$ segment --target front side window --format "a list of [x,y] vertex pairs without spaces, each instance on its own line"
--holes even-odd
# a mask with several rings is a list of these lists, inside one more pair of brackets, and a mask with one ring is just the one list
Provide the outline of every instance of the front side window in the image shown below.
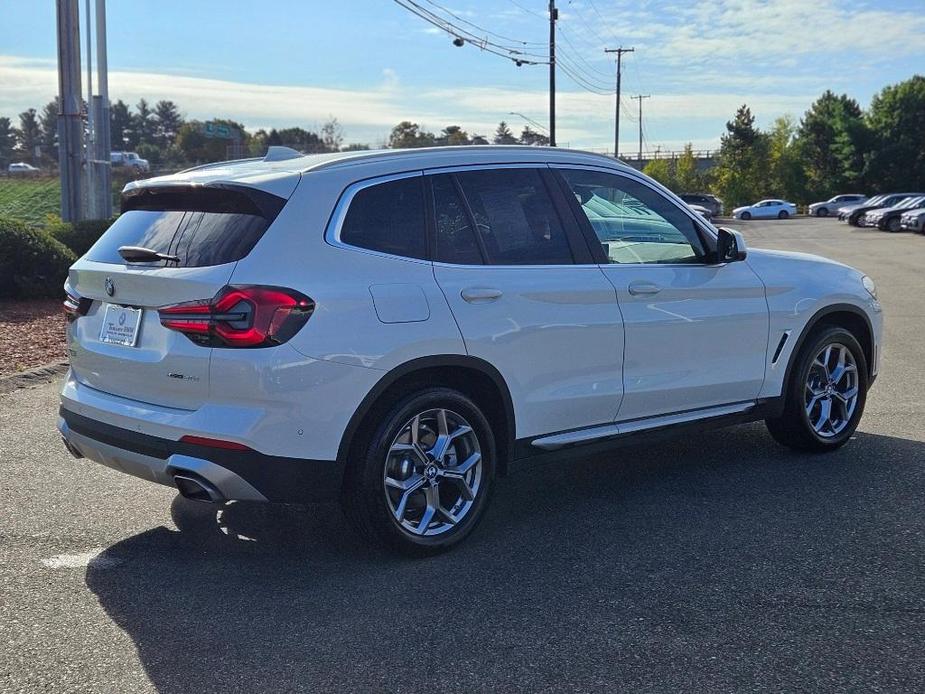
[[567,185],[575,196],[604,250],[609,262],[621,264],[656,263],[698,263],[704,253],[695,222],[672,202],[647,186],[626,177],[597,171],[562,169],[561,173]]
[[340,241],[352,246],[409,258],[425,259],[427,255],[424,199],[422,190],[423,180],[419,175],[369,186],[359,190],[351,201],[340,232]]
[[574,262],[565,230],[540,173],[534,169],[511,168],[473,171],[455,174],[471,210],[488,262],[501,265],[545,265],[570,264]]

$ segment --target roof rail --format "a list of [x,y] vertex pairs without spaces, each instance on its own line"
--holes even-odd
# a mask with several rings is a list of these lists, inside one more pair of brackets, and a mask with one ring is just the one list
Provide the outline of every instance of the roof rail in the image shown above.
[[182,170],[176,173],[185,173],[213,168],[218,168],[223,166],[251,161],[260,161],[260,157],[254,157],[250,158],[238,159],[230,160],[226,160],[198,165]]
[[267,162],[282,161],[302,157],[306,155],[292,148],[285,146],[269,146],[263,161]]

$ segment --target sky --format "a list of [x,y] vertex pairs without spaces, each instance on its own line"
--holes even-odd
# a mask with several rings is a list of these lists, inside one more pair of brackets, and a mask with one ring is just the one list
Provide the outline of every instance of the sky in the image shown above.
[[[503,119],[518,133],[527,122],[519,114],[545,125],[548,118],[548,66],[516,64],[472,45],[453,47],[452,37],[389,0],[108,0],[110,97],[134,104],[141,98],[174,100],[188,119],[233,118],[251,129],[296,126],[315,130],[332,115],[342,124],[346,142],[382,144],[395,124],[408,119],[435,133],[450,123],[489,137]],[[864,106],[884,86],[925,71],[925,0],[556,0],[560,9],[557,82],[558,144],[601,151],[613,148],[615,63],[603,48],[634,47],[636,52],[624,56],[621,152],[638,149],[637,94],[652,94],[643,103],[644,149],[678,150],[688,141],[698,149],[714,148],[737,107],[747,102],[763,127],[784,113],[798,118],[825,89],[848,93]],[[26,107],[40,108],[57,93],[55,3],[50,0],[0,0],[0,115],[13,118]],[[547,0],[413,0],[481,37],[543,58],[548,52]]]

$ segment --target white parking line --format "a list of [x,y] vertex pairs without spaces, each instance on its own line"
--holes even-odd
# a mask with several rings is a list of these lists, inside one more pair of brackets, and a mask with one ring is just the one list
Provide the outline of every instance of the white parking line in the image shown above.
[[42,563],[48,568],[57,569],[83,568],[88,566],[92,562],[95,568],[107,568],[120,564],[122,560],[112,557],[102,556],[105,551],[105,548],[94,548],[86,552],[75,554],[59,554],[46,559],[42,559]]

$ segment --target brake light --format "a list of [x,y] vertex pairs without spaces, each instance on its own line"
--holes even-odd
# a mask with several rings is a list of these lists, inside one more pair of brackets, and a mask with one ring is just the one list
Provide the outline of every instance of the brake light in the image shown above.
[[65,290],[66,297],[63,303],[63,310],[68,320],[72,321],[87,314],[92,303],[92,299],[81,297],[75,293]]
[[301,293],[285,288],[262,286],[226,286],[211,300],[195,301],[159,308],[160,323],[165,327],[182,333],[198,344],[222,347],[265,347],[283,343],[296,334],[309,319],[315,307],[314,301]]

